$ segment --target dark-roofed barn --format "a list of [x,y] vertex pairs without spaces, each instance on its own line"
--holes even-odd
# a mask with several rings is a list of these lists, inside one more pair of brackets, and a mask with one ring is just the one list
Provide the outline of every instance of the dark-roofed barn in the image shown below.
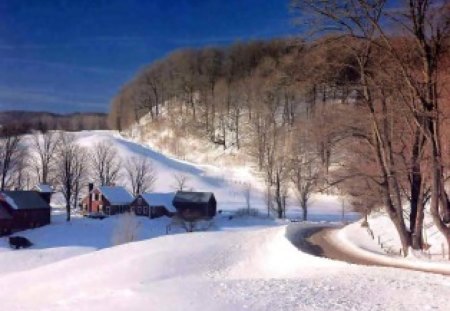
[[186,192],[178,191],[175,196],[173,200],[173,205],[176,209],[179,216],[184,219],[190,221],[200,220],[205,219],[209,219],[213,218],[216,214],[217,207],[217,203],[214,194],[210,192]]
[[23,230],[43,226],[50,223],[51,206],[35,191],[4,191],[0,193],[0,223],[5,225],[0,231],[10,231]]

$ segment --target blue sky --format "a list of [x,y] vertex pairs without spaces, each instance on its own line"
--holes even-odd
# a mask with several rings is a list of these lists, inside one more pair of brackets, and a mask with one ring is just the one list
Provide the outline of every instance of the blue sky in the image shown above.
[[0,110],[21,109],[59,112],[92,111],[106,112],[113,97],[124,83],[131,79],[139,69],[177,48],[227,44],[242,40],[271,38],[295,33],[288,10],[289,0],[179,0],[1,0],[0,5]]

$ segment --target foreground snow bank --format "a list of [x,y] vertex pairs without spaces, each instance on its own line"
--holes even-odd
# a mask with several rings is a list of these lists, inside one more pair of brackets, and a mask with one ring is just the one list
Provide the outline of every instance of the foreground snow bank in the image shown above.
[[394,273],[389,269],[360,267],[309,256],[298,251],[286,238],[285,226],[260,230],[209,232],[166,236],[105,249],[30,270],[0,276],[0,296],[3,310],[70,310],[76,308],[80,310],[235,310],[385,310],[422,310],[426,308],[445,309],[450,291],[450,281],[443,277],[399,270]]

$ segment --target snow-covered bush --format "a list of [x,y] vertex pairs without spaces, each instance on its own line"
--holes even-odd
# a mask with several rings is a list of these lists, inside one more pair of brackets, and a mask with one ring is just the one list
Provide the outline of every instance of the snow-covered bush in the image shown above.
[[238,217],[245,216],[259,216],[259,212],[258,209],[254,208],[250,208],[244,207],[246,208],[241,208],[235,211],[234,216]]
[[137,236],[139,227],[139,223],[136,216],[132,213],[127,212],[119,216],[118,215],[117,224],[113,232],[112,239],[112,245],[118,245],[128,243],[137,240]]

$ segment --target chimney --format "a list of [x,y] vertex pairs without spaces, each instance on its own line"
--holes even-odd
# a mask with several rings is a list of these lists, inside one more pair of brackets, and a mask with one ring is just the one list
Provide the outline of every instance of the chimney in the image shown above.
[[91,213],[92,211],[92,197],[91,192],[92,192],[94,188],[94,184],[92,182],[88,184],[88,212]]

